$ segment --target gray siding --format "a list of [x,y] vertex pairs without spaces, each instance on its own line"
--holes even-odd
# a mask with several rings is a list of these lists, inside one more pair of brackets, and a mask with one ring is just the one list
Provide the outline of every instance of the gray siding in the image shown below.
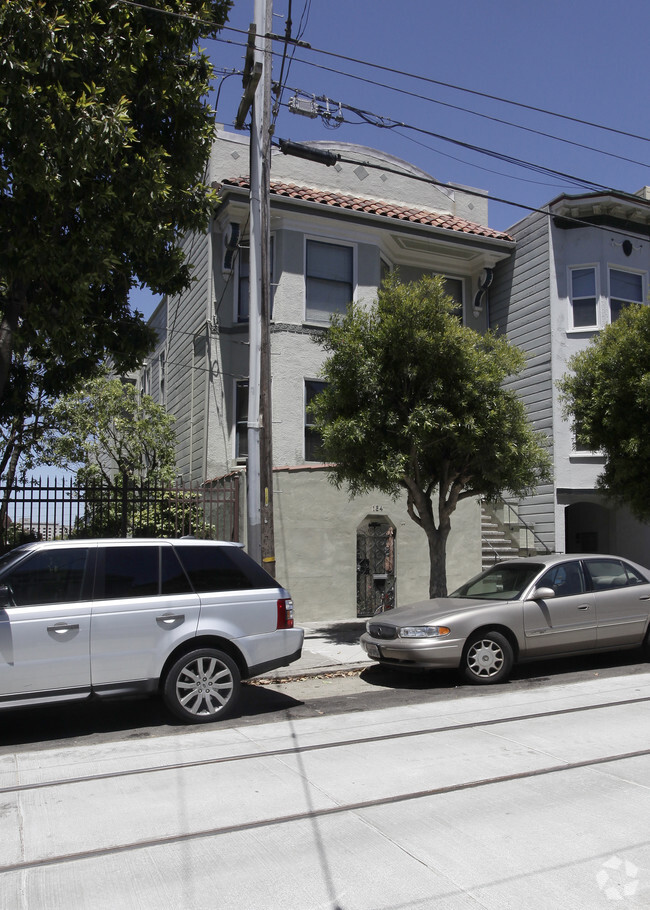
[[[551,364],[550,259],[548,218],[543,214],[533,214],[508,230],[517,242],[515,257],[497,265],[494,284],[490,291],[490,327],[507,335],[510,341],[526,353],[527,363],[521,374],[511,381],[511,385],[521,397],[534,428],[548,437],[549,455],[553,456],[553,390]],[[519,503],[518,510],[521,517],[536,533],[551,550],[555,548],[555,508],[553,483],[539,487],[534,495]]]
[[194,266],[194,280],[188,291],[167,300],[168,349],[167,354],[167,410],[176,417],[177,453],[177,470],[185,479],[203,480],[206,432],[205,418],[207,380],[209,364],[208,347],[205,342],[209,297],[209,238],[204,235],[195,235],[183,245],[189,260]]

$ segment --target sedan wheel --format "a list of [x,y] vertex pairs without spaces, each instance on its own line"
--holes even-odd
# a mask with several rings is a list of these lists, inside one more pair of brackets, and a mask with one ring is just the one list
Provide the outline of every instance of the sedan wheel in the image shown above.
[[168,708],[180,719],[192,723],[207,723],[223,718],[232,711],[239,697],[241,685],[240,673],[234,661],[226,654],[216,649],[207,648],[194,651],[184,655],[173,665],[166,676],[163,693]]
[[494,631],[489,631],[477,635],[469,640],[464,652],[461,669],[465,681],[475,684],[490,684],[504,681],[509,675],[513,662],[513,651],[509,642],[501,633]]

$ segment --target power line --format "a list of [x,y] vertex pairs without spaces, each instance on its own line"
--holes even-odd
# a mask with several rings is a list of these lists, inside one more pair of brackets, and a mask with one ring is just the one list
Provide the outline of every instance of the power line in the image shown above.
[[[368,124],[379,128],[392,130],[401,127],[454,145],[519,167],[529,169],[541,174],[560,178],[564,181],[586,189],[598,190],[611,189],[602,184],[559,171],[500,152],[449,137],[439,133],[409,124],[387,118],[369,111],[365,111],[337,101],[338,108],[350,111],[360,117]],[[323,101],[328,100],[322,97],[315,100]]]
[[[650,137],[562,113],[489,93],[484,92],[381,64],[305,44],[300,36],[295,39],[271,33],[259,36],[260,40],[268,38],[303,48],[315,53],[411,79],[478,97],[596,129],[645,142],[650,142]],[[293,61],[309,66],[313,66],[396,91],[438,104],[456,109],[522,129],[528,128],[492,117],[472,110],[459,107],[386,84],[366,79],[359,75],[350,73],[342,74],[337,70],[293,56]],[[232,32],[246,37],[248,32],[225,23],[221,26],[217,23],[187,14],[178,13],[168,10],[161,10],[135,0],[118,0],[118,3],[165,15],[181,18],[209,28]],[[218,42],[237,45],[239,43],[216,35],[206,35],[205,37]],[[540,135],[546,135],[559,141],[571,142],[544,132]],[[311,7],[311,0],[306,0],[304,8]],[[241,42],[238,46],[245,47],[245,42]],[[278,52],[273,51],[273,55],[278,57]]]
[[[420,176],[407,171],[374,162],[339,155],[338,160],[342,162],[394,174],[423,183],[448,189],[449,185],[430,176]],[[624,231],[616,228],[595,224],[589,221],[571,216],[562,215],[563,221],[579,227],[588,227],[608,233],[626,237],[631,233],[636,233],[632,227]],[[555,216],[546,208],[535,207],[503,198],[488,195],[487,198],[491,201],[522,209],[530,213],[543,215],[550,218]],[[642,201],[636,195],[607,188],[590,192],[611,193],[627,196],[630,201]],[[486,198],[486,193],[480,190],[473,190],[468,187],[462,187],[462,193],[484,199]]]
[[[496,101],[579,124],[644,141],[650,141],[647,137],[545,109],[412,73],[391,67],[307,45],[310,51],[393,74]],[[646,163],[615,153],[597,149],[582,143],[476,111],[363,77],[357,74],[346,73],[349,78],[368,83],[435,104],[446,107],[579,148],[591,151],[638,166],[647,167]],[[498,152],[460,141],[410,125],[393,121],[390,126],[375,121],[373,125],[388,128],[401,127],[421,132],[425,135],[455,144],[474,152],[492,157],[514,166],[528,168],[539,173],[558,177],[562,180],[587,188],[603,188],[602,184],[580,178]],[[290,60],[339,74],[340,71],[315,62],[294,57],[296,46],[305,46],[301,39],[304,32],[303,20],[309,13],[312,0],[305,0],[298,37],[292,40],[288,31],[284,37],[271,33],[261,37],[283,42],[282,61],[283,67],[289,43],[295,47]],[[134,0],[119,0],[119,2],[154,12],[165,13],[213,28],[216,24],[189,15],[160,10]],[[224,24],[222,30],[244,35],[244,31]],[[211,40],[232,44],[237,43],[211,34]],[[282,72],[278,85],[279,96],[287,86],[282,81]],[[351,106],[345,108],[362,116],[364,112]],[[277,109],[282,103],[278,99],[273,123],[277,119]],[[279,52],[272,52],[276,57]]]
[[[636,160],[616,153],[594,148],[593,146],[520,124],[478,111],[447,102],[392,85],[364,77],[357,74],[343,73],[339,70],[316,63],[303,61],[297,61],[309,66],[339,75],[344,75],[351,79],[395,92],[416,99],[471,115],[483,119],[569,145],[629,163],[644,167],[649,167],[648,163]],[[303,91],[296,89],[290,89],[294,91]],[[307,95],[310,93],[302,92]]]
[[[535,106],[446,82],[384,65],[316,48],[310,45],[309,50],[313,53],[317,53],[382,71],[431,84],[505,104],[575,123],[584,126],[606,131],[618,135],[640,140],[646,142],[650,142],[650,138],[623,130]],[[308,65],[319,65],[296,57],[296,61]]]

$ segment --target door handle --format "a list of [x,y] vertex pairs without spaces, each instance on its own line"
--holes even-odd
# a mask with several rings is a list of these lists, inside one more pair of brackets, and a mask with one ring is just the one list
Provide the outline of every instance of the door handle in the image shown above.
[[185,614],[166,613],[156,617],[156,622],[161,626],[170,628],[182,624],[185,620]]
[[639,600],[643,601],[647,601],[650,600],[650,595],[639,596]]
[[59,623],[54,626],[47,627],[47,631],[56,633],[62,635],[68,632],[73,631],[79,631],[79,625],[75,624]]
[[586,611],[589,609],[589,605],[587,604],[586,604],[578,607],[578,610],[582,611]]

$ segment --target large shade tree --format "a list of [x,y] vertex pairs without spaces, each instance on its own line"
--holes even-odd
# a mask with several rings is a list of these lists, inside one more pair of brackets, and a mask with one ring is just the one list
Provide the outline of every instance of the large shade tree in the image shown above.
[[504,338],[491,333],[482,335],[462,325],[455,311],[456,303],[445,294],[443,279],[426,277],[415,283],[402,285],[394,272],[379,290],[374,306],[351,305],[345,316],[335,317],[321,342],[329,355],[322,372],[327,386],[314,400],[312,414],[323,439],[323,457],[332,464],[329,478],[338,486],[346,485],[352,496],[375,489],[394,495],[406,491],[408,514],[427,534],[430,559],[429,597],[447,595],[446,548],[453,513],[460,501],[473,496],[494,497],[505,491],[521,496],[549,475],[549,461],[541,439],[530,427],[521,400],[502,383],[523,369],[524,355]]
[[605,460],[604,469],[597,482],[600,489],[616,501],[628,504],[636,516],[642,520],[650,520],[650,450],[648,444],[650,437],[650,308],[630,305],[624,309],[619,318],[595,337],[586,349],[574,356],[569,363],[570,370],[559,383],[567,415],[572,421],[578,442],[582,448],[602,452]]
[[162,0],[142,5],[112,0],[5,0],[0,5],[0,303],[0,420],[8,421],[23,404],[33,369],[40,368],[39,381],[45,395],[56,396],[87,374],[109,353],[117,370],[132,366],[148,349],[153,339],[140,314],[130,312],[128,294],[133,285],[146,284],[156,293],[176,293],[190,282],[190,268],[177,243],[184,232],[205,227],[215,193],[203,180],[213,132],[213,116],[206,99],[212,71],[206,55],[197,48],[198,37],[216,33],[225,20],[232,0]]

